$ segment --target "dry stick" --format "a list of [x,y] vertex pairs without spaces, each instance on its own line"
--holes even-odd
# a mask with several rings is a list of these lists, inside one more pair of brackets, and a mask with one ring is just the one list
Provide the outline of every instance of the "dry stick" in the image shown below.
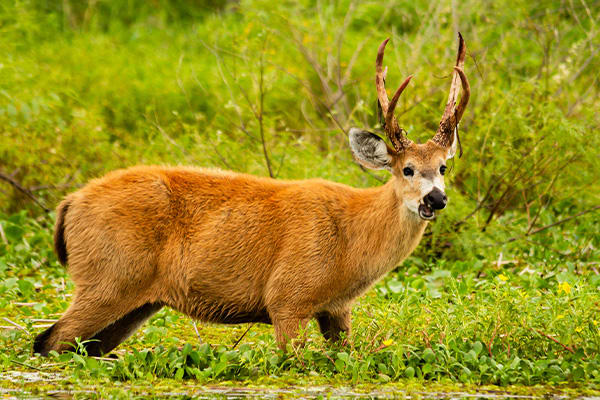
[[[484,225],[481,229],[483,232],[491,222],[496,212],[501,209],[502,202],[506,196],[508,196],[507,203],[514,197],[514,191],[511,195],[511,191],[514,187],[513,182],[520,182],[524,185],[530,181],[535,177],[542,174],[545,169],[539,169],[535,173],[528,177],[525,175],[530,171],[526,168],[522,168],[524,169],[519,173],[520,166],[517,170],[518,174],[513,177],[512,181],[507,184],[506,188],[500,197],[493,205],[493,207]],[[548,156],[545,161],[550,160],[552,156]],[[547,164],[543,167],[545,167],[549,164]]]
[[576,80],[584,71],[588,66],[592,60],[600,51],[600,46],[598,46],[592,53],[584,62],[583,64],[576,73],[571,76],[569,80],[567,85],[560,85],[559,89],[555,92],[554,96],[556,97],[560,95],[565,86],[567,86]]
[[236,347],[241,341],[249,331],[255,324],[254,322],[252,323],[250,323],[248,327],[238,339],[234,344],[231,349],[232,350],[234,350]]
[[[264,56],[267,38],[264,39],[260,59],[259,92],[259,109],[256,110],[248,95],[239,83],[238,84],[234,76],[234,81],[237,85],[239,90],[259,124],[260,139],[265,160],[268,171],[271,178],[275,177],[272,168],[270,158],[267,151],[264,133],[264,98],[265,94],[264,87]],[[231,99],[233,99],[233,94],[228,84],[223,71],[220,66],[218,51],[212,48],[203,42],[202,42],[206,48],[210,50],[217,59],[222,80],[223,80],[230,90]],[[246,130],[240,113],[238,111],[238,115],[240,119],[240,126],[237,127],[253,140],[257,140]],[[236,55],[244,60],[246,58]],[[223,51],[220,48],[219,51]]]
[[200,336],[199,332],[197,328],[196,321],[192,320],[192,323],[196,334],[199,341],[199,343],[201,343],[203,342]]
[[93,358],[97,360],[109,362],[115,362],[118,360],[114,358],[103,357],[95,356],[90,357]]
[[331,363],[335,366],[335,362],[327,353],[323,353],[323,356],[324,354],[326,358],[328,358]]
[[264,113],[264,55],[266,44],[266,37],[263,42],[263,45],[260,58],[260,74],[259,78],[260,82],[259,87],[260,93],[260,108],[258,116],[260,134],[263,152],[265,159],[266,164],[270,177],[273,178],[275,177],[273,173],[269,156],[267,151],[264,134],[263,111]]
[[[293,39],[296,46],[308,63],[314,70],[318,77],[327,99],[330,103],[336,94],[331,89],[322,71],[321,67],[311,54],[297,37],[298,32],[293,29],[292,33],[294,37]],[[330,117],[344,134],[347,134],[347,131],[338,120],[331,109],[331,106],[323,101],[310,90],[310,86],[300,79],[296,77],[297,80],[311,92],[313,99],[317,100],[326,110]]]
[[[338,93],[340,93],[339,100],[344,96],[343,87],[345,84],[342,78],[342,70],[341,51],[343,39],[345,34],[352,19],[352,15],[355,9],[356,5],[356,1],[351,1],[348,7],[348,10],[346,14],[342,25],[337,35],[337,66],[336,70],[337,74],[336,79],[337,80],[336,84],[338,88]],[[344,98],[344,103],[343,105],[348,116],[351,114],[348,110],[347,98]],[[333,104],[335,104],[336,100]]]
[[550,228],[557,225],[567,222],[580,216],[596,210],[600,209],[600,205],[597,205],[589,209],[583,211],[579,213],[556,222],[534,230],[529,234],[535,234],[542,231]]
[[18,182],[11,177],[5,174],[0,172],[0,179],[6,181],[19,191],[23,193],[33,201],[47,213],[51,211],[40,201],[36,198],[30,190],[24,187]]
[[498,320],[497,318],[496,322],[492,336],[488,344],[488,351],[490,358],[493,358],[492,352],[492,348],[493,342],[495,338],[497,333],[498,324]]
[[524,187],[522,190],[522,194],[527,216],[528,224],[529,225],[531,226],[531,221],[530,204],[528,201],[526,193],[524,189]]
[[8,241],[5,235],[5,233],[3,229],[1,222],[0,224],[0,237],[4,243],[4,244],[8,245]]
[[430,342],[430,338],[426,331],[424,330],[422,330],[422,332],[425,342],[426,346],[431,349],[432,347]]
[[513,237],[503,242],[497,243],[494,245],[500,245],[508,243],[524,237],[533,235],[558,225],[562,224],[586,214],[600,209],[600,205],[596,205],[596,206],[561,220],[533,230],[531,232],[518,236]]
[[534,330],[535,329],[529,328],[532,330],[556,343],[563,347],[563,348],[571,353],[575,353],[574,349],[558,341],[558,340],[551,336],[538,329]]
[[[381,343],[377,348],[371,351],[371,354],[378,352],[386,348],[391,346],[392,345],[387,345],[383,343]],[[430,348],[431,348],[431,346],[427,346]]]
[[[503,209],[501,208],[502,202],[506,196],[508,196],[506,201],[503,203],[507,204],[516,194],[514,191],[511,193],[513,186],[512,182],[519,182],[523,185],[527,184],[537,177],[542,175],[546,169],[551,163],[552,159],[552,155],[549,155],[546,159],[541,162],[542,166],[530,176],[526,176],[528,170],[524,169],[522,173],[513,178],[511,184],[507,185],[505,190],[501,196],[500,199],[495,202],[489,216],[486,221],[486,222],[481,230],[484,231],[492,220],[494,214],[498,211],[503,212],[506,207]],[[574,156],[570,158],[563,164],[556,168],[558,175],[564,166],[568,165],[576,157]]]
[[378,331],[374,336],[372,339],[370,343],[371,353],[373,353],[374,352],[375,342],[377,338],[382,332],[380,331]]
[[42,369],[34,366],[28,365],[30,364],[23,363],[19,361],[13,359],[9,360],[14,363],[28,368],[33,369],[40,371],[44,371]]
[[[564,167],[569,164],[575,159],[575,154],[574,156],[569,157],[566,162],[558,167],[550,183],[544,191],[538,196],[538,201],[539,199],[541,203],[541,197],[549,192],[549,191],[554,185],[562,172]],[[550,197],[545,204],[538,208],[537,212],[533,219],[529,224],[527,231],[527,233],[531,232],[541,213],[541,212],[547,208],[551,201]]]
[[[502,178],[513,171],[518,172],[520,168],[520,163],[513,163],[509,168],[505,170],[502,174],[495,179],[493,179],[493,183],[489,186],[487,191],[482,200],[477,202],[478,204],[473,211],[466,216],[462,220],[455,224],[456,227],[461,225],[469,219],[474,215],[482,208],[489,197],[491,197],[492,190],[498,187],[503,183]],[[528,154],[532,153],[544,139],[543,137],[536,141],[532,147],[528,149],[524,152],[523,157]],[[519,174],[516,178],[520,178]],[[478,188],[478,194],[479,192],[479,186]],[[482,158],[479,159],[482,161]]]
[[29,332],[26,328],[19,324],[9,319],[10,318],[3,317],[2,319],[7,322],[19,329],[29,334]]
[[501,185],[502,181],[502,178],[511,172],[512,172],[519,168],[516,165],[516,164],[505,170],[502,174],[495,179],[493,179],[493,183],[489,186],[487,191],[482,200],[478,202],[477,206],[465,217],[453,225],[456,227],[456,228],[463,224],[474,215],[482,208],[484,207],[485,203],[491,196],[493,190]]
[[575,101],[571,104],[569,106],[566,115],[566,117],[570,117],[573,113],[578,105],[587,100],[588,97],[591,91],[597,87],[597,82],[600,75],[596,75],[598,76],[595,76],[591,84],[588,85],[588,89],[581,95],[579,95]]
[[[244,121],[241,114],[238,110],[236,99],[230,84],[225,75],[224,67],[219,52],[221,52],[240,59],[247,62],[248,58],[235,53],[219,48],[218,49],[210,46],[200,39],[200,43],[208,49],[214,56],[217,62],[217,68],[220,76],[227,88],[230,96],[230,100],[235,106],[236,113],[240,122],[238,128],[250,138],[253,140],[258,140],[250,134],[245,127]],[[238,83],[238,87],[248,103],[253,113],[256,113],[244,90],[241,90],[241,86]],[[235,79],[231,73],[230,75]]]
[[[310,86],[303,80],[297,76],[291,73],[284,68],[277,64],[267,62],[267,64],[286,74],[297,81],[299,83],[311,94],[311,98],[317,101],[320,105],[324,107],[332,120],[345,135],[347,131],[337,119],[332,111],[330,106],[320,99],[319,96],[315,95]],[[231,56],[239,58],[245,61],[249,61],[248,58],[235,53],[230,52],[224,49],[211,47],[207,44],[201,41],[217,58],[219,62],[218,52],[222,52]],[[224,80],[224,77],[220,68],[221,75]],[[226,80],[225,81],[227,86],[229,86]],[[219,69],[221,65],[218,63]],[[242,92],[242,96],[246,93]]]

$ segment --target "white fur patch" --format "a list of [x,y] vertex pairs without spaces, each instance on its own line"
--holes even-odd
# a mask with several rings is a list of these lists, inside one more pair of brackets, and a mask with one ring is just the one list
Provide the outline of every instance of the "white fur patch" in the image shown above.
[[418,208],[420,203],[425,196],[431,192],[434,188],[438,188],[440,191],[445,192],[445,185],[444,180],[442,176],[436,176],[433,180],[420,177],[420,196],[418,200],[409,200],[405,201],[405,205],[409,210],[417,215],[419,214]]
[[446,160],[453,158],[455,156],[458,146],[458,134],[457,136],[458,124],[454,131],[454,136],[451,147],[450,148],[448,151],[446,158]]

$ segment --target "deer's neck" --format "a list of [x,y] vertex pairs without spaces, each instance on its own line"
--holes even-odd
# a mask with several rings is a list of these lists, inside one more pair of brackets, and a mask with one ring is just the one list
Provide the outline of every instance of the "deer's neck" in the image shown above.
[[380,187],[363,190],[350,202],[346,218],[349,237],[347,265],[352,268],[357,268],[370,275],[373,280],[377,280],[384,274],[396,266],[413,251],[420,241],[427,223],[409,210],[395,191],[394,177],[389,182]]

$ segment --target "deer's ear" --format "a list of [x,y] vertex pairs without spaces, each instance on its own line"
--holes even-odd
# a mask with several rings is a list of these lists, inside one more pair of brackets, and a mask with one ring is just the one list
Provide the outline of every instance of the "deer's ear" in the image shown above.
[[377,170],[386,169],[390,171],[394,155],[393,151],[388,147],[383,139],[373,133],[356,128],[352,128],[349,133],[349,140],[351,149],[356,160],[362,165],[367,168]]

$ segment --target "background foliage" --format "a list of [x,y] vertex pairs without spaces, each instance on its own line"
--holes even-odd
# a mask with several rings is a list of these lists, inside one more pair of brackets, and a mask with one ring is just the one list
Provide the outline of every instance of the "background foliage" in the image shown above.
[[[63,195],[110,170],[137,164],[189,164],[211,166],[286,179],[320,177],[360,187],[378,185],[388,176],[363,171],[352,161],[345,132],[353,126],[377,129],[373,63],[378,44],[391,36],[386,55],[390,91],[409,74],[416,74],[398,107],[399,119],[413,140],[426,141],[435,131],[445,103],[459,29],[467,41],[466,71],[472,86],[472,98],[461,126],[462,158],[455,160],[447,176],[450,205],[429,229],[415,255],[360,302],[356,346],[348,356],[334,354],[322,360],[337,377],[374,380],[412,376],[480,383],[598,382],[599,245],[600,166],[599,101],[600,1],[481,1],[288,1],[96,0],[13,0],[0,3],[0,256],[0,273],[6,317],[31,329],[38,313],[54,318],[68,303],[53,296],[71,289],[51,250],[49,233],[54,207]],[[262,359],[266,369],[226,369],[202,379],[245,378],[263,374],[324,372],[293,360],[268,362],[275,349],[260,328],[257,333],[268,354],[237,352],[234,366],[246,359]],[[169,351],[185,365],[191,350],[167,350],[123,358],[109,375],[124,380],[138,375],[127,368],[142,368],[141,375],[170,376],[180,370],[141,362]],[[189,366],[205,372],[204,360],[230,358],[204,346]],[[21,358],[28,336],[18,329],[5,338]],[[400,346],[386,345],[371,362],[364,354],[377,348],[383,339]],[[137,338],[140,350],[152,345],[150,332]],[[374,312],[383,326],[371,326],[363,311]],[[36,302],[35,311],[15,304]],[[184,368],[181,377],[199,377]],[[180,318],[167,311],[157,318]],[[384,318],[379,310],[389,309],[393,316]],[[504,356],[502,369],[492,363]]]

